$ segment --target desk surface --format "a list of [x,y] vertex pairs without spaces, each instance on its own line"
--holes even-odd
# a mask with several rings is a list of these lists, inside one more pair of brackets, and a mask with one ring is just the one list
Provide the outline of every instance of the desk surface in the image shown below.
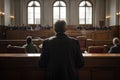
[[[1,52],[0,57],[40,57],[41,54],[40,53],[38,54],[39,53],[35,54],[36,53],[32,54],[27,54],[23,53],[19,54],[15,53],[17,54],[13,53],[15,54],[6,53],[2,54]],[[83,54],[84,57],[120,57],[120,54],[110,54],[106,53],[102,54],[104,53],[100,54],[96,53],[97,54],[93,53],[95,54],[87,53],[89,54]]]

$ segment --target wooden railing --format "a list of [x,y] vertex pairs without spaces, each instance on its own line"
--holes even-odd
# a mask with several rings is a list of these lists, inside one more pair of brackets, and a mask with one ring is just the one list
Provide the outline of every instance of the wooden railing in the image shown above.
[[[40,54],[16,54],[9,54],[5,53],[7,54],[0,54],[0,79],[3,80],[43,80],[46,70],[44,69],[39,68],[38,63],[40,56]],[[119,77],[120,71],[120,54],[93,54],[87,53],[89,54],[84,54],[85,64],[83,68],[76,70],[78,71],[80,80],[120,80],[120,75]]]

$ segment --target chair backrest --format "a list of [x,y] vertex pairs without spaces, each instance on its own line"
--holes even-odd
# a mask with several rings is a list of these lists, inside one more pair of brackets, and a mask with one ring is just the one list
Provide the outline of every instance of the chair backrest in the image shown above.
[[7,47],[7,52],[10,53],[26,53],[26,52],[25,48],[17,46],[13,46],[9,45]]
[[88,53],[105,53],[106,51],[106,50],[105,46],[89,46],[88,49]]
[[81,50],[84,51],[86,50],[86,43],[87,45],[86,40],[87,40],[86,36],[77,36],[76,38],[78,39],[80,46]]

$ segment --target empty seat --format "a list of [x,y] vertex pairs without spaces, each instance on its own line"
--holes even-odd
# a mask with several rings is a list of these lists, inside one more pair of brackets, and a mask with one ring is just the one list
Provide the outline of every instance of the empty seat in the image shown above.
[[7,52],[10,53],[25,53],[26,52],[25,48],[17,46],[13,46],[9,45],[7,47]]
[[84,52],[86,49],[86,43],[87,45],[86,40],[87,40],[86,36],[77,36],[76,38],[78,39],[80,46],[81,50]]
[[104,46],[89,46],[88,49],[88,53],[105,53],[106,51],[106,47]]

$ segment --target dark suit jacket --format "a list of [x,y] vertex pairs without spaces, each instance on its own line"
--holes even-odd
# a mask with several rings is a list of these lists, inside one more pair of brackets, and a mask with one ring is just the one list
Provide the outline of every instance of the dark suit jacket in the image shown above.
[[76,72],[76,68],[80,68],[84,65],[84,61],[80,48],[78,41],[72,38],[67,37],[65,34],[61,33],[57,34],[57,35],[50,38],[49,38],[43,42],[43,46],[41,56],[39,62],[40,67],[44,68],[48,68],[47,69],[46,79],[44,80],[78,80]]
[[109,53],[120,53],[120,45],[114,45],[116,46],[112,46],[109,51]]

